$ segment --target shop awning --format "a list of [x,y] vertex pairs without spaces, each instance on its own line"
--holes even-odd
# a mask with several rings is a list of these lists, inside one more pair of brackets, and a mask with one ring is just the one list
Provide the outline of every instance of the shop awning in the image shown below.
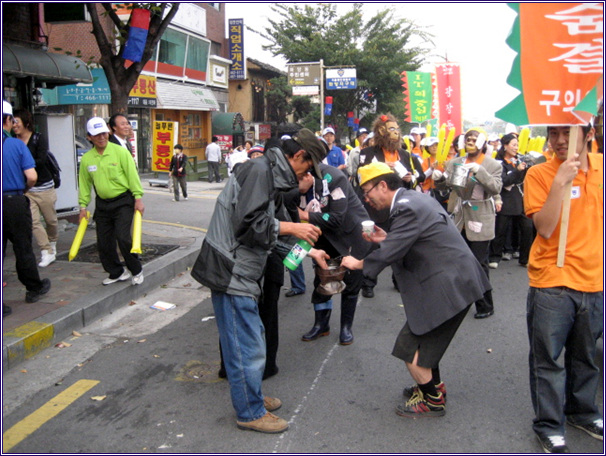
[[212,118],[212,131],[213,135],[219,134],[220,135],[225,135],[242,134],[245,130],[244,120],[241,113],[230,112],[226,113],[213,113]]
[[75,57],[66,55],[47,52],[43,50],[13,44],[3,43],[2,69],[4,74],[13,75],[17,77],[24,77],[31,76],[35,78],[36,82],[45,82],[49,88],[59,85],[79,83],[92,83],[93,79],[90,71],[84,62]]
[[157,103],[157,109],[171,109],[201,111],[219,111],[219,105],[212,91],[204,87],[173,82],[157,81],[156,85]]

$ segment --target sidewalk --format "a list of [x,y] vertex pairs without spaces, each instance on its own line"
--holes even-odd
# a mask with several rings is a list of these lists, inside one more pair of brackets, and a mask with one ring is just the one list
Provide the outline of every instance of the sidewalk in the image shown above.
[[[150,245],[162,250],[163,245],[175,249],[163,255],[151,255],[149,263],[144,261],[143,268],[145,279],[142,285],[132,286],[130,280],[105,286],[101,282],[108,276],[99,262],[68,261],[67,256],[78,226],[66,219],[60,219],[60,231],[57,246],[57,261],[44,268],[39,268],[40,277],[51,279],[52,289],[36,303],[25,303],[25,288],[18,280],[15,268],[15,260],[12,244],[8,243],[3,269],[3,280],[6,284],[2,293],[4,303],[12,308],[12,314],[3,319],[3,348],[2,353],[3,369],[10,369],[22,361],[59,342],[74,331],[81,328],[161,286],[194,263],[202,243],[204,233],[196,232],[194,236],[184,240],[182,228],[169,225],[151,225],[143,223],[142,247]],[[96,243],[95,228],[89,225],[80,249],[81,254]],[[221,189],[223,184],[196,181],[188,183],[192,190]],[[148,181],[153,175],[141,175],[143,189],[150,189]],[[39,256],[38,248],[33,251]]]

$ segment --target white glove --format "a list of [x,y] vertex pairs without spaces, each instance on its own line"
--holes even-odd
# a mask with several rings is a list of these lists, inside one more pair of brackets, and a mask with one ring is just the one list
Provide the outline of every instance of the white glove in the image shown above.
[[432,174],[432,179],[435,181],[439,180],[443,177],[443,173],[439,170],[434,170]]
[[480,167],[480,165],[479,164],[474,162],[475,163],[470,163],[465,165],[465,167],[475,174],[479,171]]

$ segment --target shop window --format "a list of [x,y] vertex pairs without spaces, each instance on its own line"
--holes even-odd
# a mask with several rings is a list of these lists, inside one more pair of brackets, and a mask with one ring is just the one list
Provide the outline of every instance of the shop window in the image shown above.
[[207,71],[207,66],[210,43],[193,37],[189,36],[188,50],[186,67],[190,69],[205,72]]
[[172,29],[167,29],[162,36],[159,46],[159,62],[182,67],[185,65],[185,56],[187,39],[187,35]]
[[197,149],[205,147],[203,143],[202,130],[203,132],[202,123],[202,115],[197,112],[187,112],[181,115],[180,136],[180,141],[185,149]]

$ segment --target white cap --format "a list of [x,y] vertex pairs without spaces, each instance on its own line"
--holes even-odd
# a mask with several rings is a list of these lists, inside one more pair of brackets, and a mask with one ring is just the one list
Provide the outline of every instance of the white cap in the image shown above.
[[280,137],[282,138],[279,138],[283,141],[291,139],[291,136],[290,135],[286,135],[286,134]]
[[322,136],[326,135],[328,133],[332,133],[333,135],[335,134],[335,130],[333,128],[329,127],[328,127],[323,130]]
[[95,136],[101,133],[105,133],[105,132],[109,133],[109,129],[106,123],[102,118],[98,117],[93,117],[88,121],[87,126],[87,131],[90,136]]
[[435,144],[438,144],[439,142],[438,138],[436,137],[426,137],[421,141],[421,145],[428,147],[430,147]]
[[413,127],[410,132],[411,135],[417,134],[421,135],[423,133],[421,128],[419,127]]
[[498,141],[500,139],[498,135],[495,133],[493,133],[489,135],[488,140],[490,142],[494,141]]
[[3,101],[3,115],[8,115],[12,116],[13,114],[13,109],[11,104],[4,100]]

